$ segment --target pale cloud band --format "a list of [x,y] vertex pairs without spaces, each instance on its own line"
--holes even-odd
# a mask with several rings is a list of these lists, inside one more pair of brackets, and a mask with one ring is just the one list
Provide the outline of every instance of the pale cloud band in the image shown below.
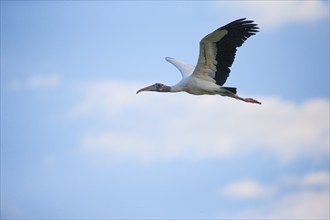
[[[260,209],[251,209],[241,210],[234,216],[230,216],[230,218],[237,219],[320,219],[329,219],[329,207],[330,203],[329,198],[329,175],[328,171],[318,171],[314,172],[308,173],[300,177],[292,176],[289,179],[286,177],[279,181],[268,184],[264,184],[254,179],[248,179],[231,182],[224,186],[218,189],[218,195],[227,197],[229,199],[249,201],[254,202],[258,200],[264,201],[264,206]],[[279,193],[289,186],[293,187],[294,190],[283,195]]]
[[218,11],[224,12],[229,11],[233,14],[237,14],[239,17],[243,15],[255,20],[259,23],[262,28],[270,28],[284,26],[288,24],[312,22],[329,17],[329,5],[328,1],[312,0],[314,1],[218,1],[214,3],[215,7]]
[[[215,157],[230,157],[259,152],[265,152],[272,155],[282,162],[289,162],[299,158],[305,158],[313,160],[329,152],[329,101],[325,99],[315,99],[299,104],[274,97],[259,97],[263,102],[262,106],[249,105],[234,100],[216,96],[192,96],[185,94],[170,94],[148,93],[141,95],[135,95],[135,90],[141,85],[109,81],[110,82],[94,83],[84,87],[84,99],[71,110],[71,116],[81,118],[91,118],[95,121],[107,124],[103,130],[86,130],[81,139],[81,149],[89,154],[94,154],[104,157],[120,159],[130,158],[139,161],[159,161],[183,158],[197,160]],[[120,125],[120,129],[114,129]]]
[[255,199],[267,197],[272,196],[275,192],[275,187],[265,186],[259,183],[258,181],[254,180],[246,179],[248,180],[244,180],[233,182],[224,187],[219,192],[224,195],[235,199]]
[[[148,93],[140,95],[135,95],[135,91],[143,85],[117,81],[104,81],[102,82],[86,83],[81,89],[82,101],[76,104],[70,111],[70,117],[75,120],[90,120],[97,124],[98,129],[88,128],[81,136],[79,150],[85,156],[103,164],[116,162],[145,163],[151,164],[184,160],[195,162],[216,158],[220,160],[226,158],[236,159],[244,155],[256,157],[267,154],[273,157],[282,165],[293,164],[298,160],[317,162],[329,154],[329,99],[312,99],[299,104],[276,97],[252,95],[263,101],[261,106],[250,105],[235,100],[217,96],[192,96],[184,93],[174,94]],[[249,176],[245,179],[240,179],[219,183],[219,188],[214,189],[215,195],[220,199],[249,203],[253,204],[257,201],[263,204],[257,209],[252,206],[247,206],[237,209],[235,213],[229,213],[219,207],[219,219],[327,219],[329,215],[329,174],[327,170],[321,170],[306,173],[301,176],[274,176],[274,182],[264,182],[257,177]]]

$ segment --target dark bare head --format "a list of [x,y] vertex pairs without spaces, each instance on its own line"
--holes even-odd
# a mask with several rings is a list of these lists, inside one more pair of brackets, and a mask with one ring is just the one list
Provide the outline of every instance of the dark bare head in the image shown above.
[[160,83],[156,83],[150,86],[148,86],[137,91],[136,94],[137,94],[143,91],[149,91],[164,92],[169,92],[171,91],[171,87]]

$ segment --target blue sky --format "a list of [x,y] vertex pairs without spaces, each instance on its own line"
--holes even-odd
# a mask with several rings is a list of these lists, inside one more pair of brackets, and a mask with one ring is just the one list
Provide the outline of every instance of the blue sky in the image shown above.
[[[90,218],[195,218],[232,219],[257,218],[302,219],[329,219],[329,1],[181,1],[177,2],[87,1],[1,1],[1,218],[67,219]],[[237,87],[240,95],[253,97],[262,102],[261,107],[218,96],[194,96],[187,94],[134,93],[142,87],[157,82],[173,85],[180,80],[180,73],[163,59],[168,55],[192,64],[196,64],[200,39],[217,28],[240,17],[252,18],[260,27],[260,32],[251,38],[238,50],[227,85]]]

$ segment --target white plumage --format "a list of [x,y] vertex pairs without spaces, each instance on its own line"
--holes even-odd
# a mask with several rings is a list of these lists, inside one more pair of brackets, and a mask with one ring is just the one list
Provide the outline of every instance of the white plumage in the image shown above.
[[230,68],[235,58],[237,47],[240,47],[245,41],[249,37],[258,32],[258,26],[251,21],[244,18],[234,21],[218,29],[206,36],[200,41],[199,57],[196,67],[170,57],[166,57],[166,60],[172,64],[181,72],[182,80],[174,86],[169,86],[159,83],[140,89],[137,93],[144,91],[171,92],[185,92],[196,95],[205,95],[203,94],[213,95],[217,94],[230,97],[247,102],[261,104],[259,101],[251,98],[243,98],[238,96],[236,88],[223,86],[230,73]]

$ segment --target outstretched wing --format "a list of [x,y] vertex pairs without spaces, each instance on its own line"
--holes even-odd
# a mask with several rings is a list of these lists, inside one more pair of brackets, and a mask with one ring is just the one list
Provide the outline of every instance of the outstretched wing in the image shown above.
[[258,30],[257,24],[254,24],[253,21],[243,18],[234,21],[216,30],[203,38],[200,43],[200,50],[197,65],[194,72],[193,71],[194,76],[204,78],[213,81],[217,84],[221,86],[225,83],[228,77],[230,72],[230,68],[233,63],[238,46],[239,47],[251,36],[256,34]]
[[191,75],[193,72],[195,68],[196,67],[190,64],[187,64],[183,62],[170,57],[166,57],[165,60],[172,64],[181,72],[182,78],[185,78]]

